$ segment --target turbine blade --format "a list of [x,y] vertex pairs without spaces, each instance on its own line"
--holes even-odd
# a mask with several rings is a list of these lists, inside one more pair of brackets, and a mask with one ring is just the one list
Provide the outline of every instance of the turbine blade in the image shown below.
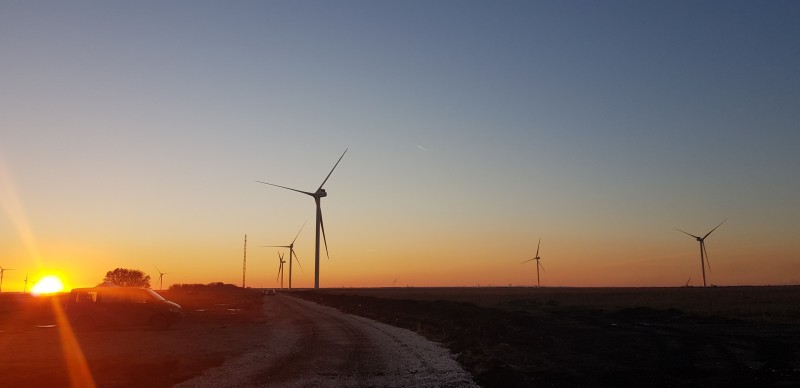
[[546,272],[542,264],[537,260],[537,264],[541,269],[544,272]]
[[724,220],[718,225],[709,232],[703,237],[705,239],[707,237],[720,226],[726,221],[727,221],[727,218]]
[[289,246],[258,246],[261,247],[276,247],[289,248]]
[[531,258],[533,259],[524,260],[526,261],[520,262],[522,263],[520,264],[525,263],[535,260],[535,258]]
[[308,195],[312,196],[313,198],[313,193],[311,193],[304,191],[291,188],[274,184],[266,182],[261,181],[257,181],[255,182],[273,186],[290,190]]
[[330,259],[329,254],[326,237],[323,218],[322,215],[321,209],[322,208],[318,207],[319,217],[323,240],[325,245],[326,253],[327,258]]
[[705,244],[703,241],[702,247],[705,257],[705,264],[708,268],[709,273],[711,269],[710,267],[710,263],[709,258]]
[[299,258],[296,253],[296,252],[291,251],[293,252],[291,252],[294,256],[295,261],[297,262],[300,267],[302,272],[304,273],[304,270],[299,260]]
[[328,175],[319,187],[319,189],[317,190],[322,189],[322,188],[327,181],[331,175],[332,173],[338,165],[341,160],[348,150],[349,149],[346,149],[334,166]]
[[293,240],[291,244],[293,245],[296,240],[298,237],[300,233],[304,227],[307,221],[305,222],[304,223],[302,227],[301,225],[301,227],[297,234]]
[[539,240],[539,244],[538,242],[537,247],[536,257],[540,256],[539,255],[539,250],[541,241],[541,237]]
[[679,229],[675,228],[676,230],[686,234],[692,237],[696,238],[700,238],[701,237],[697,236],[694,235]]

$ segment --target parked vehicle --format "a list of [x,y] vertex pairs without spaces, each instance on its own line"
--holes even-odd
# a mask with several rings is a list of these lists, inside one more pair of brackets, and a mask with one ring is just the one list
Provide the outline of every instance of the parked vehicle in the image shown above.
[[85,331],[103,327],[126,326],[148,326],[153,329],[162,330],[177,322],[184,316],[181,306],[165,299],[151,289],[132,287],[95,287],[93,288],[78,288],[71,291],[66,304],[66,311],[68,319],[76,330]]

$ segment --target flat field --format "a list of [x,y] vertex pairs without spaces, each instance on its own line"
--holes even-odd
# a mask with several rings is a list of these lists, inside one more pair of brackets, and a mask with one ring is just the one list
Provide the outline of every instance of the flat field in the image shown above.
[[[168,387],[190,378],[251,348],[255,337],[260,335],[262,326],[266,323],[262,313],[262,292],[226,285],[189,287],[162,293],[165,297],[182,305],[187,317],[167,330],[155,330],[133,327],[105,328],[89,332],[76,332],[74,336],[95,383],[100,387]],[[0,295],[0,387],[70,387],[69,369],[65,361],[65,333],[72,333],[59,327],[54,305],[62,303],[63,296],[34,297],[29,295],[4,293]]]
[[[800,386],[800,287],[638,288],[503,288],[410,288],[295,290],[290,294],[414,331],[449,348],[480,385],[487,387],[777,387]],[[100,330],[75,334],[97,385],[105,387],[171,386],[252,348],[271,318],[262,311],[262,293],[233,287],[188,287],[163,294],[184,306],[187,319],[165,331],[126,328]],[[0,296],[0,386],[67,386],[69,378],[62,351],[63,344],[52,307],[58,299],[4,294]]]
[[298,296],[336,307],[342,310],[413,330],[448,347],[481,385],[489,387],[619,387],[800,386],[800,287],[627,288],[420,288],[336,289],[296,292]]

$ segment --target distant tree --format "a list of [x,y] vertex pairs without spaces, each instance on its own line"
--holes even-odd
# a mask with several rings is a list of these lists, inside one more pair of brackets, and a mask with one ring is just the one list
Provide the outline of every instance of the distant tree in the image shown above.
[[116,268],[115,270],[107,272],[104,279],[104,282],[111,282],[119,286],[138,287],[150,288],[150,276],[139,270],[120,268]]

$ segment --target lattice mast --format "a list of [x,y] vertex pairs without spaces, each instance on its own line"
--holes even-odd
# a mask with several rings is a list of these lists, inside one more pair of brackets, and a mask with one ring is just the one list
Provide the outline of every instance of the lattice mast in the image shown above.
[[243,272],[242,287],[246,289],[246,257],[247,237],[245,233],[244,238],[244,249],[243,268]]

